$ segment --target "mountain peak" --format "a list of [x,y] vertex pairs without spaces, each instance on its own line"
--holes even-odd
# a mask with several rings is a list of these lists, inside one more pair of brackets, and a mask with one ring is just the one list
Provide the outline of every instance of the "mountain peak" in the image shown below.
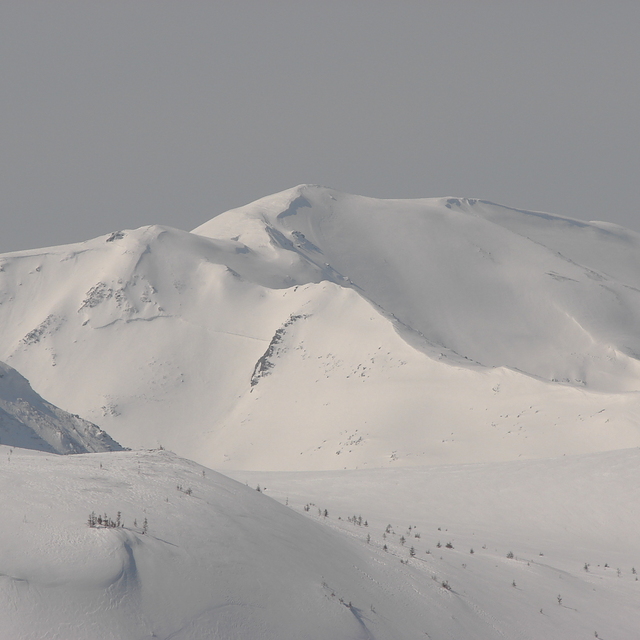
[[[240,467],[321,468],[474,461],[588,452],[640,443],[631,408],[640,385],[640,286],[640,244],[638,235],[546,214],[514,209],[471,198],[378,199],[346,194],[315,185],[301,185],[216,216],[190,233],[156,225],[116,232],[79,245],[3,256],[0,274],[0,357],[25,372],[39,393],[102,426],[128,446],[166,446],[206,463]],[[559,425],[564,436],[548,437],[548,429]],[[583,424],[585,405],[589,410],[588,427]]]

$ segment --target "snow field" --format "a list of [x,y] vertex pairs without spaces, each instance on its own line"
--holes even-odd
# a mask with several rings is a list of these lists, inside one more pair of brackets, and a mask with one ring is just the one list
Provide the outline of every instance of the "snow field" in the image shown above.
[[[640,497],[640,485],[637,475],[640,451],[633,449],[600,454],[531,461],[415,468],[319,472],[231,472],[236,479],[267,488],[264,492],[326,526],[372,548],[382,563],[404,562],[405,579],[395,587],[401,592],[436,593],[444,582],[451,588],[450,597],[425,628],[432,638],[474,637],[483,638],[568,638],[593,637],[625,639],[633,637],[640,623],[638,607],[640,546],[635,532],[640,524],[635,504]],[[467,625],[463,633],[454,629],[453,619]]]

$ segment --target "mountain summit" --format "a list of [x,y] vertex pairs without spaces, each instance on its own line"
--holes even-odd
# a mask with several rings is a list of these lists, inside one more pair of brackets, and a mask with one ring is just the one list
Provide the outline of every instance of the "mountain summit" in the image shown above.
[[468,199],[381,200],[344,194],[323,187],[300,186],[221,214],[189,233],[159,226],[119,231],[80,244],[0,255],[0,357],[26,374],[39,393],[97,423],[129,447],[162,445],[209,465],[228,468],[321,469],[503,460],[599,451],[640,445],[636,418],[640,385],[640,235],[614,225],[590,223]]
[[288,256],[287,276],[300,281],[304,264],[309,283],[318,278],[351,287],[410,330],[417,332],[436,348],[447,349],[487,367],[505,366],[545,379],[609,390],[638,390],[640,341],[634,320],[640,311],[640,235],[612,225],[584,222],[541,213],[522,211],[472,199],[448,198],[413,200],[382,200],[342,194],[320,187],[300,186],[214,218],[193,232],[213,238],[233,237],[260,252],[265,262]]

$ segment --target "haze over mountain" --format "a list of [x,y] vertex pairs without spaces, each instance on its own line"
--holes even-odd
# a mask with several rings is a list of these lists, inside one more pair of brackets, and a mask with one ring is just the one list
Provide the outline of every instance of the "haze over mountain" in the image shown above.
[[159,226],[117,232],[79,244],[6,254],[0,258],[0,357],[26,375],[39,393],[103,427],[127,447],[163,445],[185,456],[216,467],[266,469],[332,469],[501,460],[594,452],[640,445],[637,415],[639,397],[640,235],[611,224],[583,222],[466,199],[380,200],[343,194],[321,187],[302,185],[218,216],[189,233]]

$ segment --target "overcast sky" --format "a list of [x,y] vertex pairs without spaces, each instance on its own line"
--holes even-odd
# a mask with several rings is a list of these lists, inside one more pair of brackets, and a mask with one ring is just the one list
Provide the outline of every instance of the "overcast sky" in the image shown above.
[[0,5],[0,252],[85,240],[114,230],[156,223],[189,230],[230,208],[301,183],[319,183],[346,192],[379,197],[467,196],[589,220],[606,220],[640,230],[640,2],[611,0],[426,0],[414,1],[347,0],[65,1],[4,0]]

